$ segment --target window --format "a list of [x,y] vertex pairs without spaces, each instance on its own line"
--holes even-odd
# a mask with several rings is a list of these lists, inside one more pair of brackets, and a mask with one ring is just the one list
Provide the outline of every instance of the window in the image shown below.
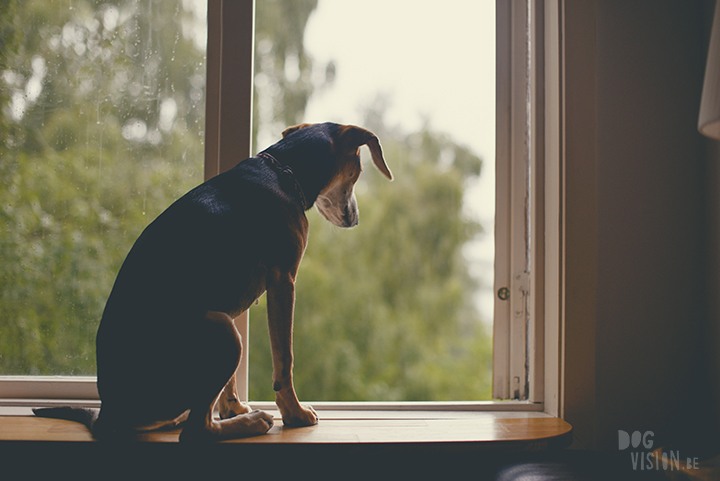
[[[275,141],[287,124],[328,120],[365,126],[378,135],[396,180],[390,184],[368,163],[357,187],[361,224],[348,232],[332,227],[313,210],[309,211],[310,241],[298,276],[295,333],[295,384],[301,398],[328,401],[419,401],[486,400],[491,399],[492,263],[494,204],[494,4],[487,2],[452,0],[441,9],[424,8],[416,2],[372,0],[355,9],[351,0],[291,3],[257,1],[255,101],[256,151]],[[273,400],[264,299],[250,311],[250,400]],[[385,31],[388,35],[370,36],[368,31]]]
[[4,12],[1,37],[10,41],[0,53],[0,123],[0,219],[0,373],[4,375],[95,375],[94,339],[101,313],[120,264],[140,231],[175,199],[201,181],[205,122],[205,5],[198,1],[45,2],[12,0]]
[[[205,177],[209,177],[232,166],[221,163],[237,157],[224,155],[225,152],[250,152],[251,138],[255,136],[262,140],[278,135],[251,128],[252,84],[253,78],[260,93],[263,88],[272,89],[274,80],[261,68],[268,55],[277,45],[262,43],[262,39],[258,39],[258,48],[262,53],[253,60],[259,68],[252,72],[253,59],[252,36],[248,36],[248,32],[252,32],[250,9],[275,8],[278,2],[259,2],[255,8],[251,2],[235,2],[225,1],[211,2],[207,21],[209,26],[207,69],[207,82],[202,72],[205,66],[203,55],[197,55],[202,52],[202,41],[197,39],[198,24],[202,22],[203,7],[198,8],[199,3],[184,1],[180,2],[132,2],[132,5],[141,6],[156,10],[134,20],[141,29],[134,34],[135,46],[148,45],[149,56],[141,57],[140,78],[153,84],[149,85],[139,82],[138,98],[147,103],[140,107],[133,105],[128,106],[132,115],[115,127],[120,134],[117,142],[129,146],[125,162],[135,162],[146,157],[148,152],[153,156],[164,161],[171,158],[173,165],[167,166],[170,162],[146,165],[147,171],[164,178],[168,170],[174,168],[177,161],[185,165],[185,173],[192,171],[190,178],[184,186],[177,181],[168,181],[169,188],[178,190],[177,196],[199,181],[198,175],[202,168],[196,161],[202,157],[203,147],[205,154]],[[511,135],[499,133],[498,149],[502,149],[501,142],[512,145],[525,145],[527,138],[529,147],[515,151],[511,156],[513,160],[510,178],[498,168],[498,183],[505,182],[500,188],[509,188],[513,208],[509,214],[500,216],[499,225],[506,221],[510,227],[500,227],[498,236],[508,231],[512,233],[505,240],[513,239],[520,242],[507,249],[505,260],[497,262],[496,272],[503,272],[506,278],[498,277],[493,295],[506,286],[511,293],[508,301],[495,301],[496,318],[496,333],[500,329],[507,333],[495,338],[494,345],[496,357],[494,361],[495,397],[506,399],[528,399],[535,402],[542,400],[542,390],[536,388],[543,383],[542,377],[536,378],[539,363],[542,368],[542,351],[533,348],[543,343],[541,334],[543,327],[530,312],[535,305],[539,290],[535,281],[538,272],[542,272],[541,257],[528,256],[528,252],[541,247],[532,242],[543,237],[537,234],[540,227],[538,211],[531,210],[543,205],[531,201],[542,196],[544,192],[533,188],[543,182],[539,172],[530,166],[542,164],[535,153],[541,151],[540,136],[532,137],[537,130],[527,128],[529,118],[532,125],[542,106],[535,103],[540,96],[534,91],[527,95],[527,86],[536,87],[539,65],[531,63],[531,69],[527,68],[528,58],[537,59],[534,49],[542,43],[528,43],[528,38],[541,38],[543,31],[530,29],[531,33],[527,35],[528,27],[536,25],[535,21],[527,22],[526,18],[536,19],[542,9],[542,3],[530,1],[531,7],[514,5],[517,2],[506,2],[498,1],[498,24],[507,29],[508,37],[503,37],[503,32],[499,28],[498,37],[509,43],[511,52],[501,51],[500,55],[508,54],[511,59],[507,69],[498,71],[498,75],[512,75],[512,94],[499,98],[499,111],[509,107],[514,115],[509,121],[502,120],[502,128],[515,129]],[[87,19],[77,28],[81,33],[75,35],[69,27],[68,43],[74,38],[82,39],[64,46],[64,27],[58,31],[60,45],[71,50],[79,57],[92,50],[90,43],[94,24],[101,33],[106,27],[105,22],[111,25],[116,15],[110,6],[105,12],[84,12],[79,18]],[[179,83],[158,81],[158,71],[153,78],[149,70],[158,69],[168,57],[153,61],[156,55],[169,53],[171,65],[188,65],[178,59],[184,48],[201,59],[195,65],[192,75],[187,76],[188,82],[184,87],[185,96],[180,102]],[[185,122],[186,129],[200,135],[199,140],[190,148],[173,153],[175,157],[166,154],[168,147],[161,141],[155,145],[152,139],[166,135],[163,125],[168,125],[170,117],[174,128],[181,124],[180,119],[193,118],[193,122],[189,125]],[[82,147],[91,148],[97,136],[103,145],[111,146],[104,123],[109,117],[103,117],[105,102],[94,102],[94,118],[87,112],[88,126],[86,137],[74,141]],[[447,140],[434,137],[425,131],[426,135],[406,136],[403,140],[409,143],[435,142],[439,147],[438,158],[447,163],[466,159],[472,169],[472,153],[460,149],[448,150],[452,145]],[[302,52],[292,50],[292,44],[284,53],[282,66],[272,65],[269,69],[281,70],[285,81],[294,79],[298,83],[304,73]],[[152,48],[153,42],[159,42],[160,34],[152,34],[163,30],[164,23],[151,21],[150,13],[157,13],[161,7],[175,24],[174,28],[177,33],[166,49]],[[256,116],[264,116],[284,125],[305,119],[273,119],[273,105],[269,104],[267,96],[255,99]],[[379,99],[373,106],[375,110],[366,111],[366,120],[375,121],[375,125],[363,124],[371,128],[385,128],[392,134],[392,125],[386,127],[377,116],[382,113],[383,99]],[[254,364],[256,353],[270,352],[267,345],[254,331],[250,337],[250,364]],[[300,275],[322,280],[325,273],[320,270],[313,271],[312,252],[302,265]],[[391,400],[395,399],[390,385],[379,382],[374,388],[378,398],[365,396],[364,400],[384,399]],[[22,82],[12,75],[16,73],[10,69],[4,69],[3,80],[10,86],[10,81],[17,82],[9,98],[21,91]],[[32,92],[27,86],[33,78],[35,70],[42,73],[43,69],[38,59],[36,68],[31,64],[23,79],[26,83],[22,92]],[[525,309],[517,322],[506,316],[506,322],[497,320],[505,312],[517,311],[517,306]],[[145,215],[152,218],[145,196],[139,190],[132,199],[143,206]],[[332,69],[341,67],[328,63],[322,71],[327,82],[340,73]],[[115,7],[117,12],[116,26],[132,17],[132,13],[125,12],[122,8]],[[201,102],[208,98],[206,126],[207,132],[203,146],[202,139],[204,122],[201,114],[205,112]],[[367,296],[364,291],[359,300],[368,303],[371,313],[373,308],[372,298],[379,293],[371,290]],[[252,323],[253,328],[265,329],[261,303],[256,321]],[[148,91],[158,85],[164,86],[175,105],[157,92]],[[350,239],[360,233],[356,232],[330,232],[331,236]],[[239,386],[247,392],[248,371],[246,366],[239,375],[243,379]],[[242,333],[246,339],[249,333],[247,318],[238,321]],[[318,237],[323,235],[323,231],[316,228],[317,222],[313,226],[311,247]],[[435,376],[441,379],[449,366],[439,363]],[[140,231],[132,232],[127,228],[124,232],[130,244]],[[372,204],[361,200],[360,213],[373,209]],[[326,374],[311,371],[309,377],[314,383]],[[64,372],[60,374],[92,374],[92,369]],[[154,208],[162,210],[162,203],[172,201],[167,197],[162,197]],[[88,338],[94,338],[95,326],[86,327]],[[340,359],[349,364],[356,362],[351,354]],[[304,399],[313,400],[304,394],[304,388],[298,385],[298,393]],[[190,105],[200,108],[191,114],[185,111]],[[362,223],[359,229],[372,228],[370,221]],[[129,66],[138,59],[139,53],[127,60]],[[298,318],[298,325],[302,322],[312,325],[312,320]],[[29,113],[32,100],[26,100],[25,110]],[[299,92],[295,98],[302,98],[302,85],[297,85]],[[125,43],[132,52],[133,37]],[[146,187],[148,195],[156,192],[156,188]],[[397,330],[395,339],[401,339],[404,332]],[[107,295],[100,296],[100,310]],[[136,228],[141,230],[147,222],[140,222]],[[353,329],[365,329],[369,326],[355,325]],[[484,168],[491,164],[491,158],[486,158]],[[59,109],[58,105],[47,105],[48,109]],[[104,150],[100,149],[97,155],[98,163]],[[414,394],[414,399],[424,399],[421,394]],[[92,353],[86,350],[84,356],[92,358]],[[392,168],[391,152],[386,152]],[[37,374],[33,372],[17,372],[13,374]],[[142,30],[145,20],[149,25],[146,30]],[[501,357],[508,361],[504,364],[497,360]],[[258,147],[263,148],[268,144],[259,142]],[[129,244],[121,254],[121,263]],[[518,272],[526,277],[515,279]],[[101,118],[100,124],[92,124],[91,120],[96,121]],[[86,45],[82,54],[77,51],[82,49],[81,44]],[[523,235],[515,236],[518,228]],[[296,381],[303,375],[297,372]],[[258,20],[258,34],[262,30]],[[105,153],[105,167],[109,160]],[[254,343],[259,339],[261,343],[256,347]],[[300,5],[304,2],[293,2],[293,5]],[[374,173],[366,173],[364,177],[369,177]],[[433,291],[427,291],[424,295],[431,295]],[[377,132],[383,142],[382,132]],[[143,185],[141,175],[138,184]],[[342,350],[343,346],[338,344],[337,349]],[[111,279],[117,269],[110,273]],[[504,44],[499,40],[499,49]],[[375,188],[366,184],[367,189]],[[78,10],[82,2],[77,2]],[[297,352],[298,359],[303,355]],[[399,395],[398,399],[408,398]],[[128,89],[134,84],[129,82]],[[35,5],[32,1],[26,5]],[[306,119],[311,121],[324,119]],[[502,203],[498,207],[508,206]],[[428,359],[431,363],[437,359]],[[507,341],[502,340],[505,334]]]
[[539,27],[538,16],[542,15],[542,2],[498,2],[498,83],[497,202],[495,275],[495,307],[493,377],[493,394],[495,398],[506,399],[537,400],[542,398],[539,391],[530,392],[531,387],[537,389],[534,367],[541,363],[536,345],[541,343],[542,320],[537,305],[536,291],[543,287],[537,275],[542,272],[542,256],[538,255],[544,247],[540,211],[543,204],[542,137],[543,92],[542,87],[543,30]]

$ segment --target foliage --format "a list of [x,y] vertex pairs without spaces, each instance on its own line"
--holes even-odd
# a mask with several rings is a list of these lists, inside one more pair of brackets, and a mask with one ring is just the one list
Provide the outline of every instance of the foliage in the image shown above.
[[[191,28],[196,19],[188,1],[75,0],[71,3],[36,0],[0,0],[0,199],[0,374],[95,374],[94,337],[105,301],[122,260],[143,228],[174,200],[201,181],[204,119],[204,53]],[[463,194],[467,179],[479,175],[481,159],[428,126],[410,135],[384,125],[381,106],[368,110],[366,126],[378,134],[397,181],[390,183],[368,166],[357,187],[362,223],[352,230],[337,229],[311,210],[311,239],[298,279],[295,340],[296,384],[303,399],[367,400],[476,399],[489,397],[490,342],[471,300],[473,283],[461,253],[463,245],[480,231],[480,226],[462,216]],[[284,126],[302,121],[303,111],[317,84],[313,62],[302,46],[303,31],[317,0],[266,0],[258,3],[256,67],[257,95],[256,127],[279,132]],[[273,399],[264,296],[251,314],[251,398]],[[332,65],[327,65],[320,83],[332,81]]]
[[[94,337],[102,309],[122,260],[144,226],[181,194],[202,180],[202,137],[204,106],[202,99],[203,56],[191,40],[179,34],[177,24],[190,20],[192,14],[181,9],[178,2],[73,2],[73,10],[62,2],[33,1],[13,2],[14,19],[8,25],[23,25],[16,51],[3,51],[4,64],[0,84],[2,91],[2,144],[6,147],[0,160],[0,272],[0,371],[6,374],[67,373],[94,374]],[[151,21],[150,10],[164,13]],[[170,18],[170,25],[157,19]]]
[[[479,174],[480,160],[443,136],[426,129],[407,136],[374,125],[396,178],[391,184],[368,164],[356,188],[361,222],[356,228],[346,230],[334,227],[314,211],[310,211],[310,242],[298,275],[295,332],[295,384],[302,398],[321,400],[440,400],[489,398],[491,354],[488,336],[471,302],[474,283],[469,276],[460,248],[480,231],[480,225],[461,217],[464,183],[468,176]],[[252,399],[274,399],[269,379],[272,373],[267,336],[265,306],[263,301],[251,310],[250,382]],[[445,166],[438,159],[451,157]],[[436,154],[447,149],[445,157]]]
[[[264,0],[257,3],[256,10],[256,29],[255,76],[254,103],[253,145],[262,149],[258,144],[258,134],[261,129],[272,134],[282,132],[286,127],[301,123],[303,113],[311,96],[317,87],[313,82],[313,72],[316,68],[312,59],[304,49],[304,32],[310,16],[317,6],[317,0]],[[325,66],[323,87],[330,84],[334,77],[334,66],[332,62]]]

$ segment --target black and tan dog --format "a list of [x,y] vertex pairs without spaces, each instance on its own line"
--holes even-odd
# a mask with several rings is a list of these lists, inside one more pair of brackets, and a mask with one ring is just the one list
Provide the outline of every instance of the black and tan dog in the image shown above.
[[[282,133],[284,138],[255,157],[240,162],[236,167],[207,181],[180,198],[145,229],[132,248],[120,270],[108,300],[97,335],[98,388],[102,402],[100,412],[71,408],[36,409],[37,416],[63,418],[84,422],[98,439],[127,438],[138,432],[184,423],[180,440],[215,440],[263,434],[273,426],[272,416],[238,401],[234,374],[242,354],[242,342],[232,319],[248,308],[266,291],[276,402],[286,426],[303,426],[318,423],[313,408],[301,406],[294,391],[292,338],[296,275],[308,241],[308,221],[304,212],[315,204],[324,217],[337,226],[352,227],[359,222],[354,186],[362,170],[358,147],[368,145],[374,165],[392,181],[377,137],[372,132],[358,127],[326,123],[291,127]],[[213,419],[212,411],[217,401],[221,420]]]

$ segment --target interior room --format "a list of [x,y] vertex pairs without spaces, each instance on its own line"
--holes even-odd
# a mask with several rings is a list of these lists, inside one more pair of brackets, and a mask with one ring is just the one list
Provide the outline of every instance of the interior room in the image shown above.
[[[684,479],[720,479],[720,140],[703,135],[698,128],[707,65],[719,65],[707,60],[714,17],[720,32],[715,0],[544,0],[559,5],[563,24],[563,119],[560,140],[563,212],[561,278],[558,383],[552,403],[559,417],[572,426],[572,437],[563,438],[563,446],[540,452],[513,452],[507,444],[485,450],[466,444],[444,445],[416,443],[397,450],[381,444],[343,449],[331,442],[291,446],[247,448],[251,458],[225,444],[194,451],[169,445],[129,449],[131,455],[153,465],[158,458],[177,467],[191,461],[200,452],[217,467],[229,465],[228,459],[261,460],[267,472],[325,471],[324,465],[360,472],[408,473],[461,475],[469,470],[492,479],[524,479],[521,473],[568,479],[594,479],[601,474],[641,479],[670,479],[674,473],[653,461],[631,458],[632,453],[644,455],[660,447],[682,461]],[[84,459],[115,459],[109,451],[93,445],[38,441],[32,445],[5,438],[0,443],[0,474],[6,461],[17,467],[38,462],[38,453],[67,469]],[[719,110],[720,82],[704,88],[715,88],[715,108]]]

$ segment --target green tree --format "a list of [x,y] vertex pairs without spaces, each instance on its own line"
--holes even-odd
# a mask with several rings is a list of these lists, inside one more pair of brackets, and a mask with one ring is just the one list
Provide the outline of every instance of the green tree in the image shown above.
[[[256,12],[255,81],[253,111],[253,144],[258,152],[266,146],[257,145],[258,133],[261,129],[274,133],[282,132],[286,127],[300,123],[307,104],[317,86],[313,83],[312,76],[314,65],[312,58],[304,48],[304,33],[310,16],[317,6],[317,0],[264,0],[257,3]],[[325,76],[324,85],[330,84],[334,77],[334,64],[325,65]]]
[[0,159],[0,285],[0,371],[4,374],[93,374],[95,369],[94,338],[104,303],[121,262],[142,229],[177,197],[202,180],[202,155],[204,54],[182,30],[182,24],[193,20],[192,13],[181,8],[181,2],[74,1],[70,9],[66,3],[35,0],[7,1],[3,12],[2,39],[12,32],[12,25],[24,27],[15,31],[15,49],[3,49],[1,82],[3,155]]
[[[204,119],[204,50],[195,40],[192,27],[198,20],[186,2],[163,0],[73,0],[72,4],[39,0],[0,0],[0,181],[0,374],[94,374],[94,338],[102,310],[120,264],[142,229],[173,201],[201,181]],[[332,226],[311,210],[311,240],[299,275],[295,350],[297,359],[296,384],[303,399],[476,399],[489,397],[490,342],[470,298],[473,284],[460,251],[481,228],[461,215],[466,180],[480,174],[481,159],[428,126],[410,135],[384,125],[382,106],[369,109],[365,126],[378,133],[397,181],[390,183],[368,168],[357,188],[361,212],[360,227],[347,231]],[[258,3],[256,67],[256,128],[276,132],[302,120],[304,109],[315,88],[312,59],[302,46],[303,32],[317,0],[264,0]],[[264,297],[251,315],[251,398],[273,399]],[[323,66],[325,84],[332,81],[333,65]]]
[[[480,225],[462,216],[463,194],[467,180],[480,174],[481,160],[467,149],[427,127],[409,136],[382,124],[382,111],[370,110],[365,124],[379,135],[396,180],[390,184],[370,167],[361,177],[357,190],[361,223],[349,231],[335,228],[313,210],[309,212],[311,228],[309,245],[298,276],[295,326],[296,386],[303,399],[326,400],[446,400],[490,398],[491,354],[489,336],[472,302],[474,286],[461,251],[465,243],[480,232]],[[265,322],[265,305],[263,301],[251,311],[250,383],[251,399],[273,399],[270,378],[272,371]]]

